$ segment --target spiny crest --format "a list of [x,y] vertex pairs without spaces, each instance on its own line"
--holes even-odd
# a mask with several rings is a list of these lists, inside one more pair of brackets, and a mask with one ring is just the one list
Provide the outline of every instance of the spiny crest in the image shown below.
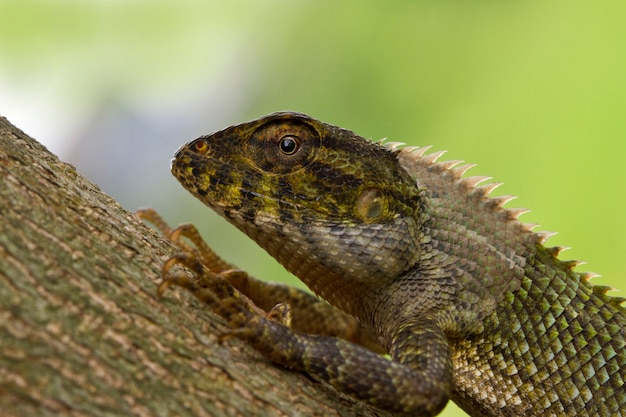
[[563,252],[570,249],[570,247],[564,246],[555,246],[551,247],[547,247],[546,249],[549,254],[553,257],[556,258]]
[[509,208],[511,209],[507,209],[507,211],[509,214],[511,219],[517,219],[523,214],[530,212],[530,210],[525,208]]
[[610,286],[600,285],[592,285],[592,288],[595,295],[601,298],[606,302],[612,305],[617,309],[622,311],[626,310],[626,309],[623,303],[626,301],[626,298],[622,297],[609,295],[608,292],[616,290],[617,289]]
[[558,232],[544,231],[540,231],[542,232],[537,232],[537,234],[540,238],[540,243],[544,243],[550,238],[558,234]]
[[476,166],[476,164],[468,164],[470,163],[462,165],[456,167],[452,169],[451,170],[456,179],[460,179],[467,171]]
[[[477,187],[484,195],[488,195],[489,194],[497,188],[504,184],[500,182],[491,182]],[[501,206],[505,203],[515,198],[517,198],[513,196],[506,196],[505,201],[500,198],[496,197],[492,197],[492,201],[496,201],[498,202],[497,206]],[[500,203],[500,201],[504,201],[504,203]]]
[[[502,206],[507,203],[517,198],[517,196],[509,195],[501,195],[503,196],[492,197],[492,200],[495,201],[498,206]],[[491,183],[495,185],[492,189],[485,193],[488,194],[496,188],[503,184],[504,183]]]
[[470,189],[477,188],[477,185],[481,183],[482,182],[492,179],[492,177],[486,176],[472,176],[468,177],[462,178],[462,181],[467,188]]
[[572,270],[577,266],[586,264],[586,262],[585,261],[575,260],[567,260],[565,261],[561,261],[565,268]]
[[431,153],[422,157],[425,163],[435,163],[439,157],[440,158],[447,151],[443,150]]
[[600,274],[599,274],[592,272],[586,272],[579,274],[581,275],[581,279],[585,281],[589,281],[594,278],[600,277]]
[[[463,186],[471,193],[480,193],[480,197],[486,202],[490,202],[493,210],[502,210],[506,212],[510,220],[518,221],[522,232],[536,234],[538,243],[543,244],[551,237],[557,234],[556,232],[542,231],[536,232],[532,230],[539,225],[532,223],[520,222],[519,217],[530,210],[523,208],[503,208],[505,204],[518,197],[510,195],[491,197],[490,193],[503,183],[491,182],[483,185],[479,184],[492,178],[485,176],[474,176],[464,177],[468,170],[477,165],[473,164],[464,164],[459,160],[437,161],[446,151],[427,153],[431,146],[416,147],[402,147],[401,143],[391,142],[383,145],[395,152],[403,151],[416,164],[432,164],[443,172],[448,172],[455,183]],[[593,286],[595,292],[602,293],[608,302],[624,309],[622,304],[626,299],[619,297],[612,297],[605,294],[610,289],[599,286]],[[557,259],[561,253],[570,248],[561,246],[546,248],[553,258]],[[572,271],[575,267],[585,263],[580,261],[560,261],[567,270]],[[598,275],[591,272],[578,273],[582,281],[587,281]]]
[[384,147],[393,152],[397,151],[401,148],[405,147],[405,144],[401,142],[387,142],[387,138],[382,138],[376,142],[375,143]]
[[[521,223],[522,230],[525,232],[533,232],[535,228],[539,227],[539,225],[538,223],[528,222],[523,222],[525,223]],[[542,232],[536,232],[537,234]]]
[[[493,179],[488,176],[474,176],[464,177],[468,170],[476,166],[476,164],[465,164],[460,160],[436,161],[447,151],[439,151],[426,154],[432,146],[425,146],[421,147],[413,146],[404,146],[398,142],[392,142],[384,143],[379,142],[392,151],[396,152],[401,151],[407,153],[416,164],[431,164],[439,170],[451,174],[452,179],[458,184],[464,186],[469,192],[479,195],[491,203],[490,205],[495,209],[505,210],[508,214],[511,220],[516,220],[523,214],[530,210],[523,208],[504,208],[503,206],[510,201],[517,197],[508,195],[494,197],[490,197],[490,193],[503,184],[500,182],[490,182],[481,185],[481,183]],[[537,225],[522,223],[522,229],[529,232]],[[540,240],[545,240],[549,235],[547,231],[542,233],[538,233]]]

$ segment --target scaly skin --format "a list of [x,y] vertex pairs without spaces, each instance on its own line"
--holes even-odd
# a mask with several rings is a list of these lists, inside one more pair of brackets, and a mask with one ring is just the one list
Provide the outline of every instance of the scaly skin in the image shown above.
[[[450,398],[473,416],[618,416],[626,406],[626,318],[620,299],[606,296],[606,288],[589,284],[590,275],[572,271],[576,263],[557,260],[559,249],[543,247],[547,235],[535,233],[516,218],[523,211],[501,208],[509,197],[488,198],[495,185],[476,186],[484,177],[462,177],[469,165],[458,166],[459,161],[435,162],[441,153],[426,154],[426,148],[402,148],[395,144],[374,144],[351,132],[296,113],[277,113],[194,140],[179,149],[172,163],[172,172],[185,188],[248,235],[342,314],[303,294],[261,283],[244,274],[234,278],[223,268],[195,265],[191,254],[175,261],[191,268],[200,279],[193,282],[178,276],[167,281],[190,289],[231,323],[234,335],[248,341],[272,361],[308,373],[376,407],[403,415],[430,416],[438,414]],[[325,317],[339,317],[349,330],[332,329],[332,323],[313,330],[301,324],[287,328],[288,320],[264,318],[245,306],[228,282],[268,310],[271,304],[262,299],[283,297],[293,311],[294,323],[313,309]],[[391,354],[391,361],[362,346]],[[369,332],[380,343],[367,342]]]

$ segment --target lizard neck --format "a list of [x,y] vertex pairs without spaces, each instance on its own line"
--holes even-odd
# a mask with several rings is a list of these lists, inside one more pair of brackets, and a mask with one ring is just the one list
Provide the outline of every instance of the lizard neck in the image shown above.
[[528,255],[535,252],[544,237],[531,231],[532,226],[521,223],[516,219],[522,211],[505,209],[501,206],[511,197],[491,198],[487,196],[497,185],[475,186],[484,178],[476,177],[462,178],[463,173],[471,166],[454,167],[458,162],[434,162],[441,153],[425,155],[422,149],[405,148],[397,153],[398,162],[415,180],[422,193],[423,211],[420,222],[419,260],[412,269],[393,281],[381,292],[389,300],[404,300],[404,297],[388,295],[406,293],[408,289],[420,299],[413,303],[401,303],[380,314],[387,316],[381,321],[396,324],[401,321],[398,317],[413,317],[417,314],[434,314],[449,331],[478,332],[482,330],[482,320],[493,312],[507,293],[518,289],[524,276]]
[[[418,228],[413,218],[399,218],[394,223],[384,224],[362,225],[350,227],[314,221],[297,224],[281,222],[277,219],[266,218],[261,224],[251,225],[247,222],[236,222],[239,228],[263,247],[288,270],[304,282],[314,293],[348,314],[361,318],[371,310],[371,306],[379,301],[374,296],[391,281],[414,267],[419,255],[415,250],[420,238],[417,234]],[[386,241],[393,241],[394,249],[380,249]],[[395,256],[389,255],[392,250]]]

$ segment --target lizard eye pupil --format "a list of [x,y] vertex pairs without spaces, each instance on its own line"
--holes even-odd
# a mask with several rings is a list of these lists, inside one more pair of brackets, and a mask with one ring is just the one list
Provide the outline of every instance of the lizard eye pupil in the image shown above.
[[281,138],[278,144],[278,146],[281,152],[286,155],[292,155],[297,152],[300,146],[300,142],[295,136],[288,135]]

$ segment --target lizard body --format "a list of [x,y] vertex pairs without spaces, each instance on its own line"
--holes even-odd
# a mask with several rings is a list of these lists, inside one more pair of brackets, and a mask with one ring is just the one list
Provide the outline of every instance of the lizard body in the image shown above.
[[[381,409],[404,415],[437,415],[450,398],[474,416],[626,416],[626,317],[620,299],[607,296],[607,288],[588,283],[591,275],[574,272],[575,263],[558,260],[559,248],[544,247],[546,236],[516,219],[522,211],[501,207],[510,197],[488,197],[495,184],[479,185],[484,177],[462,177],[471,165],[459,165],[460,161],[436,162],[441,153],[426,153],[426,149],[370,142],[349,131],[316,120],[302,114],[283,111],[203,137],[179,148],[172,163],[172,172],[185,188],[252,238],[317,294],[343,313],[321,306],[318,311],[331,319],[327,329],[309,330],[297,316],[317,305],[315,301],[300,302],[308,296],[280,291],[293,308],[294,324],[291,328],[241,309],[231,314],[225,306],[216,309],[236,327],[233,334],[247,341],[274,362],[303,371]],[[330,331],[344,313],[363,336]],[[215,297],[195,287],[198,296],[213,305],[234,294],[220,286]],[[232,284],[243,292],[255,293],[256,280],[249,278]],[[390,354],[390,360],[362,346]],[[328,334],[354,340],[350,341],[318,334]]]

